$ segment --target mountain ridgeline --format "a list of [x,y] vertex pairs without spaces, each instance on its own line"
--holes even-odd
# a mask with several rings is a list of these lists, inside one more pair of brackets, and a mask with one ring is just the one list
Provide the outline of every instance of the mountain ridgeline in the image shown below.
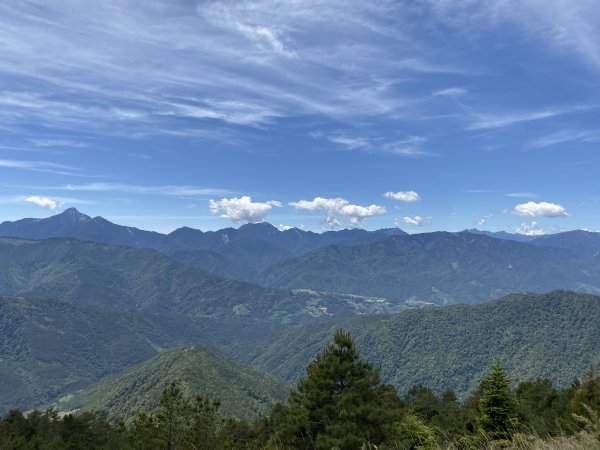
[[600,272],[597,259],[562,248],[524,243],[465,232],[455,233],[436,232],[405,236],[394,236],[374,243],[357,246],[330,246],[284,262],[263,273],[262,285],[283,288],[304,288],[382,297],[394,302],[421,301],[444,305],[460,303],[482,303],[515,292],[543,292],[561,288],[592,293],[600,293]]
[[285,290],[266,288],[208,273],[196,268],[180,264],[157,251],[79,241],[75,239],[52,239],[37,241],[0,237],[0,295],[9,296],[54,298],[80,305],[88,305],[106,309],[133,312],[180,314],[188,317],[229,319],[243,317],[247,320],[255,320],[272,323],[274,318],[282,326],[310,321],[319,317],[328,318],[349,316],[359,312],[386,312],[394,307],[383,301],[342,294],[331,294],[299,290]]
[[387,229],[371,232],[359,229],[315,233],[294,228],[282,232],[269,223],[249,224],[236,229],[232,228],[205,232],[187,227],[180,228],[167,235],[114,224],[101,217],[91,217],[81,213],[73,207],[60,214],[44,219],[25,219],[0,224],[0,236],[33,239],[63,238],[67,237],[115,245],[122,245],[138,248],[151,248],[172,256],[176,259],[181,258],[183,262],[226,276],[233,276],[243,279],[250,279],[265,269],[283,260],[331,245],[352,245],[376,241],[386,236],[407,234],[399,229]]
[[167,235],[114,224],[100,217],[92,218],[72,208],[60,214],[44,219],[28,219],[0,224],[0,235],[28,239],[73,238],[107,244],[157,250],[182,264],[225,277],[279,289],[305,289],[384,298],[396,304],[418,304],[423,302],[444,305],[448,304],[485,302],[515,292],[542,292],[558,289],[567,289],[589,293],[600,293],[600,234],[580,230],[539,237],[471,230],[458,233],[439,232],[408,235],[400,229],[369,231],[358,229],[313,233],[294,228],[282,231],[267,223],[253,224],[207,232],[185,227],[178,229]]

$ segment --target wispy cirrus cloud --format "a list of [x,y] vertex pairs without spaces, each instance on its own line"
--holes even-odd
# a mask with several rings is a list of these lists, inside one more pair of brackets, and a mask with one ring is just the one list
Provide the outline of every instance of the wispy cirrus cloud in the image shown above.
[[433,91],[432,96],[437,97],[457,97],[465,95],[469,92],[467,89],[463,87],[452,87],[450,88],[442,89],[434,92]]
[[551,133],[537,138],[530,142],[528,146],[531,148],[544,148],[570,142],[596,142],[600,141],[600,130],[564,130],[557,132]]
[[187,197],[225,195],[234,193],[228,189],[212,188],[208,188],[185,185],[164,185],[156,186],[138,185],[119,183],[97,183],[73,184],[54,187],[51,189],[69,191],[92,192],[116,192],[132,194],[144,194],[174,196]]
[[577,58],[594,69],[600,69],[600,31],[596,25],[600,20],[600,13],[594,0],[582,0],[575,2],[567,0],[557,0],[550,2],[542,0],[508,0],[500,2],[493,0],[472,1],[432,0],[426,3],[427,11],[454,28],[464,32],[481,34],[492,28],[511,26],[523,36],[544,44],[562,54],[566,53],[571,57]]
[[538,197],[538,195],[534,193],[528,192],[513,192],[505,194],[507,197],[516,198],[534,198]]
[[[396,139],[392,137],[383,137],[381,136],[371,137],[339,133],[332,134],[324,136],[330,142],[337,145],[342,146],[349,150],[360,150],[372,153],[386,153],[401,156],[413,157],[434,156],[436,154],[425,149],[423,144],[428,140],[424,137],[420,136],[407,136],[402,138]],[[312,135],[315,137],[322,137],[319,133]]]
[[[137,126],[169,126],[172,119],[205,121],[212,120],[228,125],[260,127],[280,118],[309,115],[351,119],[412,111],[406,97],[417,98],[396,89],[398,81],[406,74],[425,73],[457,73],[462,69],[440,62],[432,50],[405,44],[416,40],[401,30],[397,23],[411,19],[398,14],[396,4],[388,0],[374,4],[336,0],[325,3],[312,1],[288,2],[273,0],[255,0],[247,2],[195,2],[153,0],[139,5],[114,1],[97,3],[82,9],[71,3],[48,3],[37,0],[26,3],[5,3],[0,6],[0,74],[5,81],[0,97],[0,117],[8,126],[33,121],[60,129],[84,128],[88,130],[114,133]],[[20,88],[19,80],[28,79],[27,90]],[[390,13],[396,13],[396,23],[389,23]],[[349,35],[354,43],[348,46]]]
[[82,175],[77,173],[76,174],[77,168],[67,165],[45,161],[33,161],[0,159],[0,168],[16,169],[50,173],[61,175],[78,176]]
[[519,112],[513,112],[502,114],[474,114],[474,120],[467,126],[466,130],[482,130],[500,128],[557,117],[559,116],[598,108],[598,105],[576,105],[571,107],[551,109],[544,109],[539,111]]

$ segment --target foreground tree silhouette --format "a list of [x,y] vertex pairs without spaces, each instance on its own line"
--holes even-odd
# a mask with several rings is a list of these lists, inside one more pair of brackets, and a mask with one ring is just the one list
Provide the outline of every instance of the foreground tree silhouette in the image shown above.
[[517,424],[517,401],[510,389],[510,380],[502,366],[500,360],[496,359],[495,363],[491,366],[490,370],[484,377],[482,381],[482,396],[479,403],[479,407],[481,415],[480,420],[480,424],[483,430],[493,439],[509,439]]
[[393,386],[381,384],[379,370],[360,360],[354,344],[348,333],[340,330],[335,333],[334,344],[329,345],[307,368],[307,375],[291,394],[289,406],[282,411],[283,418],[278,418],[280,441],[295,448],[325,449],[338,448],[346,450],[360,449],[364,443],[377,444],[393,441],[394,425],[401,420],[401,403]]

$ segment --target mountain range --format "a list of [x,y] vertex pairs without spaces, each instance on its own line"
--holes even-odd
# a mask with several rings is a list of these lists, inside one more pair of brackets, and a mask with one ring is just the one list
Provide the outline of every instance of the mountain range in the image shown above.
[[[305,366],[339,326],[352,331],[365,355],[381,367],[384,378],[402,390],[421,382],[439,390],[451,387],[466,396],[495,354],[503,357],[517,379],[554,375],[563,385],[580,373],[584,365],[598,356],[598,297],[562,291],[541,295],[516,293],[563,289],[600,294],[600,233],[576,231],[528,239],[473,230],[455,233],[441,232],[410,235],[398,229],[367,231],[359,229],[314,233],[296,229],[281,231],[266,222],[211,232],[182,228],[167,235],[119,225],[71,209],[46,219],[28,219],[0,224],[0,263],[0,414],[11,408],[29,409],[59,401],[61,409],[112,408],[127,416],[134,408],[154,405],[159,379],[186,377],[190,392],[198,390],[208,372],[229,367],[240,375],[239,396],[227,414],[239,409],[246,418],[271,404],[277,396],[249,383],[246,370],[223,358],[232,357],[289,382],[297,381]],[[222,396],[222,387],[215,385],[204,393]],[[203,366],[203,372],[194,377],[188,367]],[[506,294],[513,294],[498,302],[492,301]],[[422,309],[429,304],[446,306]],[[164,351],[184,346],[187,350]]]
[[432,303],[445,304],[485,302],[509,293],[528,291],[542,292],[560,288],[592,293],[600,292],[598,268],[600,249],[600,234],[580,230],[536,237],[500,232],[493,233],[474,229],[458,233],[435,232],[410,235],[399,229],[368,231],[357,229],[313,233],[295,228],[282,231],[267,223],[249,224],[239,227],[206,232],[185,227],[178,229],[167,235],[114,224],[101,217],[92,218],[71,207],[60,214],[44,219],[25,219],[0,224],[0,235],[28,239],[73,238],[107,244],[153,249],[184,265],[229,278],[278,289],[306,289],[385,298],[396,304]]
[[0,236],[34,239],[62,238],[67,237],[107,244],[122,245],[137,248],[151,248],[162,252],[191,265],[222,275],[248,279],[270,266],[291,257],[303,254],[313,250],[331,245],[352,245],[377,241],[383,237],[407,234],[399,229],[385,229],[372,232],[359,229],[355,229],[317,233],[293,228],[282,232],[269,223],[247,224],[237,229],[233,228],[205,232],[187,227],[180,228],[168,234],[146,231],[131,227],[114,224],[101,217],[89,217],[72,207],[61,213],[44,219],[23,219],[13,222],[4,222],[0,224]]
[[282,288],[306,288],[381,297],[396,303],[416,301],[439,304],[476,303],[486,302],[510,293],[527,291],[542,292],[561,288],[591,293],[600,293],[600,273],[597,260],[584,253],[577,253],[571,249],[517,242],[466,232],[455,233],[436,232],[405,236],[392,236],[374,243],[356,246],[330,246],[280,263],[262,274],[261,285]]

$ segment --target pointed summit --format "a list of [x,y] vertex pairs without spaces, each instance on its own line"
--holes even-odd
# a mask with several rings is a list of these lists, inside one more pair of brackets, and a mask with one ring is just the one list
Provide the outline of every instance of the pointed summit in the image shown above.
[[72,222],[83,222],[91,220],[91,217],[80,212],[75,208],[71,207],[54,217],[59,218],[65,219]]

